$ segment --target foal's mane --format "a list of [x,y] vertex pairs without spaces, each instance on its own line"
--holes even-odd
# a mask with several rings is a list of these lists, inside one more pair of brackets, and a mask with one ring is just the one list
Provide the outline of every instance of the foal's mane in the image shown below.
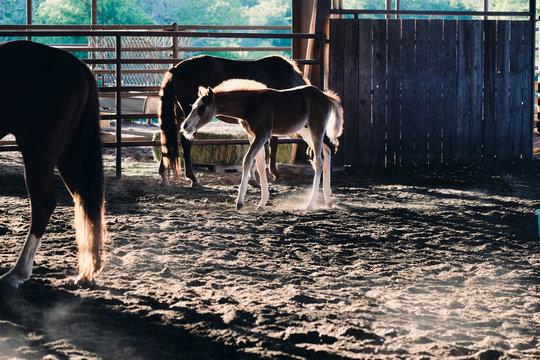
[[246,90],[256,90],[267,89],[266,85],[259,82],[253,80],[243,79],[231,79],[223,82],[214,88],[213,91],[216,93],[233,91]]

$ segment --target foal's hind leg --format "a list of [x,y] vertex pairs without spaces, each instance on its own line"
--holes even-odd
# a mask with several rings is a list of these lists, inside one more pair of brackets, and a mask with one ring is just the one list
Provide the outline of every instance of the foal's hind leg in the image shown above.
[[313,150],[313,154],[314,158],[312,162],[312,165],[315,173],[314,176],[313,184],[309,203],[306,207],[306,210],[310,210],[314,209],[317,203],[318,199],[318,194],[320,183],[321,174],[323,169],[322,156],[322,137],[317,134],[312,134],[311,129],[303,128],[299,133],[300,135],[307,143]]
[[331,173],[331,152],[329,147],[325,144],[323,144],[323,152],[324,156],[323,161],[323,191],[325,199],[326,206],[331,206],[332,204],[330,181]]
[[22,249],[12,269],[0,278],[0,283],[16,287],[30,276],[32,271],[35,256],[40,245],[46,226],[55,207],[56,203],[53,192],[54,170],[53,164],[46,161],[45,156],[35,156],[35,154],[23,154],[25,165],[25,176],[26,184],[31,206],[31,223],[30,228]]
[[266,204],[269,198],[269,194],[268,183],[266,173],[265,150],[263,146],[259,151],[256,156],[256,162],[260,180],[261,198],[260,202],[256,210],[264,210]]

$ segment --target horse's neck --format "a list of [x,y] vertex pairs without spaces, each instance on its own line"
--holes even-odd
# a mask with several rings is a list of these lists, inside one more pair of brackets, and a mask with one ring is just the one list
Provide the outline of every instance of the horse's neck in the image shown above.
[[238,118],[243,118],[245,117],[247,105],[249,101],[250,97],[238,92],[226,92],[222,93],[217,93],[215,98],[217,107],[217,115],[221,115],[233,117]]

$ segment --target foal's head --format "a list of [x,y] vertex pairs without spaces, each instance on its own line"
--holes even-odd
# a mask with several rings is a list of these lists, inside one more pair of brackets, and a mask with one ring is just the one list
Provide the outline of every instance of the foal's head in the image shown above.
[[215,117],[216,113],[214,91],[210,88],[199,87],[199,97],[192,106],[192,110],[186,118],[182,125],[182,131],[187,138],[192,138],[193,134],[200,128],[211,121]]

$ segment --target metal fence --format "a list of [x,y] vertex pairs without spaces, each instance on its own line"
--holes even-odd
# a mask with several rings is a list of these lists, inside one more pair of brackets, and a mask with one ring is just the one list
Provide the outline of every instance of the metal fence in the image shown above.
[[[102,114],[102,119],[116,121],[116,141],[103,145],[116,148],[116,176],[121,177],[122,161],[121,148],[131,146],[157,146],[161,144],[157,141],[122,141],[122,120],[133,119],[149,119],[158,117],[156,113],[123,113],[122,108],[122,98],[140,96],[157,96],[160,87],[156,85],[132,85],[125,83],[126,76],[134,74],[163,74],[168,68],[184,59],[184,55],[196,52],[210,53],[217,51],[269,51],[273,52],[290,51],[290,47],[262,46],[236,47],[201,46],[190,46],[190,42],[181,39],[311,39],[324,44],[326,40],[323,34],[290,34],[290,27],[270,26],[179,26],[174,24],[170,26],[58,26],[36,25],[12,25],[0,26],[0,37],[20,38],[55,37],[79,37],[91,39],[108,39],[104,47],[98,42],[89,40],[87,45],[57,46],[73,52],[85,52],[89,54],[88,58],[82,59],[99,76],[105,74],[112,76],[112,80],[105,84],[101,83],[99,87],[100,97],[113,96],[116,104],[116,112],[111,114]],[[135,38],[158,39],[170,38],[170,42],[165,46],[141,46],[148,42],[141,41],[137,44],[126,45],[126,40]],[[302,65],[312,65],[318,67],[323,79],[325,69],[324,54],[318,54],[316,59],[293,59]],[[166,56],[132,56],[141,52],[166,54]],[[195,145],[215,144],[213,140],[196,140]],[[15,145],[0,146],[0,151],[17,150]],[[227,144],[244,143],[240,140],[226,140]],[[133,68],[134,65],[147,65],[143,68]]]

